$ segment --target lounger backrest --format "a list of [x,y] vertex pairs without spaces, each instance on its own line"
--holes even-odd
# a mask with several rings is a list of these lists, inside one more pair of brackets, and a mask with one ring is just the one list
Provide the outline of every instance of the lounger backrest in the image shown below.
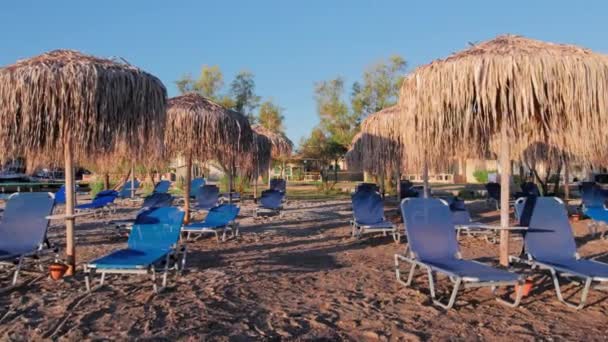
[[359,183],[356,187],[354,192],[365,191],[378,191],[378,193],[380,189],[379,189],[378,185],[377,185],[373,183]]
[[216,226],[222,226],[227,224],[236,219],[240,210],[240,208],[233,204],[223,204],[210,209],[205,219],[205,223],[207,223]]
[[471,219],[470,214],[466,207],[464,200],[457,197],[452,197],[451,202],[448,202],[451,214],[452,214],[452,221],[454,225],[466,225],[471,224]]
[[144,208],[154,208],[167,207],[172,206],[173,196],[167,193],[154,193],[146,197],[145,196],[142,206]]
[[522,192],[527,196],[540,196],[540,191],[538,187],[535,183],[531,182],[525,182],[521,184],[521,186]]
[[384,209],[382,197],[378,192],[370,189],[363,190],[360,190],[351,195],[354,219],[358,224],[369,225],[381,222],[384,220]]
[[191,180],[190,197],[196,197],[196,196],[198,192],[199,188],[205,185],[205,179],[203,178],[195,178]]
[[[164,223],[142,224],[135,224],[132,229],[128,241],[128,248],[134,250],[158,250],[167,251],[179,241],[182,223]],[[181,220],[183,220],[183,212],[181,212]]]
[[538,197],[536,196],[531,196],[527,197],[522,197],[517,199],[514,204],[514,213],[517,220],[519,226],[525,227],[529,226],[533,211]]
[[596,207],[600,207],[604,205],[604,200],[608,199],[608,195],[605,190],[601,189],[598,185],[592,182],[585,182],[581,184],[579,189],[581,193],[582,203],[586,208]]
[[432,198],[406,198],[400,204],[410,249],[419,260],[427,260],[450,259],[455,257],[459,251],[455,228],[452,222],[452,217],[448,205],[438,199]]
[[485,185],[489,197],[496,200],[500,200],[500,196],[501,188],[499,183],[490,182]]
[[210,209],[216,206],[218,202],[219,198],[219,188],[215,185],[204,185],[198,189],[196,197],[197,208],[202,209]]
[[541,261],[562,260],[574,258],[576,253],[576,246],[564,204],[558,198],[552,197],[538,197],[536,200],[531,217],[528,230],[526,231],[524,239],[527,252],[534,258]]
[[55,194],[55,204],[65,204],[66,202],[66,196],[65,185],[62,185]]
[[171,182],[167,180],[160,180],[156,185],[154,189],[154,193],[166,193],[168,192],[171,185]]
[[277,190],[280,191],[285,192],[286,190],[286,181],[283,179],[280,178],[270,179],[270,184],[269,189]]
[[3,216],[0,222],[0,239],[3,245],[18,249],[35,249],[44,241],[49,221],[45,218],[52,213],[54,202],[54,198],[53,194],[38,192],[40,193],[31,192],[33,193],[16,193],[10,196],[7,202]]
[[156,208],[148,209],[138,214],[135,221],[135,224],[144,224],[167,223],[171,224],[176,223],[182,223],[184,214],[180,209],[173,207],[160,207]]
[[284,195],[284,193],[276,190],[269,189],[263,191],[259,200],[262,207],[270,209],[278,209],[281,207],[281,203]]

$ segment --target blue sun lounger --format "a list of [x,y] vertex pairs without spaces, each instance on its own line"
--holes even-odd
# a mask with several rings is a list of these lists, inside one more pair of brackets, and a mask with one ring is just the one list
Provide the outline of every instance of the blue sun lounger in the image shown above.
[[191,180],[191,185],[189,195],[191,198],[195,198],[198,192],[200,187],[204,186],[206,183],[205,179],[203,178],[195,178]]
[[162,285],[161,290],[166,287],[168,273],[171,269],[180,272],[185,266],[185,249],[179,249],[178,246],[184,214],[182,210],[172,207],[155,209],[146,216],[141,218],[142,222],[134,225],[128,239],[127,248],[115,251],[105,256],[87,263],[84,267],[86,289],[91,292],[91,284],[90,277],[95,273],[101,273],[100,286],[104,284],[105,274],[135,274],[144,275],[151,274],[154,292],[159,292],[156,281],[156,271],[162,271]]
[[262,191],[260,199],[258,200],[259,204],[255,211],[255,217],[262,215],[278,215],[282,216],[283,203],[284,193],[280,191],[269,189]]
[[218,242],[220,241],[220,230],[222,233],[221,241],[226,241],[226,232],[229,231],[232,233],[232,237],[238,236],[239,232],[239,226],[236,220],[240,210],[240,208],[233,204],[229,204],[225,203],[210,209],[207,215],[203,221],[190,223],[182,228],[183,232],[187,233],[187,238],[189,241],[192,234],[196,234],[200,236],[204,234],[215,234]]
[[379,192],[380,190],[379,186],[373,183],[361,183],[357,184],[353,193],[354,193],[361,191],[375,191]]
[[117,220],[109,222],[117,228],[122,228],[129,229],[133,224],[137,222],[137,218],[141,214],[148,211],[159,208],[170,207],[173,202],[173,196],[167,193],[153,193],[143,199],[142,207],[138,211],[135,219]]
[[194,208],[196,210],[209,210],[212,208],[217,206],[219,201],[219,188],[215,185],[207,184],[199,188],[196,196],[196,200]]
[[160,180],[155,186],[153,193],[166,193],[169,191],[171,184],[171,182],[167,180]]
[[591,219],[588,223],[587,227],[591,235],[597,234],[600,230],[600,228],[605,228],[600,237],[603,238],[606,233],[606,229],[608,226],[608,210],[606,207],[606,200],[608,200],[608,193],[596,184],[591,182],[584,182],[579,188],[582,200],[580,210],[583,214]]
[[114,202],[118,196],[117,192],[113,190],[107,190],[97,193],[91,202],[75,206],[76,212],[83,211],[92,211],[96,213],[102,213],[105,211],[112,212],[114,209]]
[[[581,310],[585,305],[589,289],[595,284],[594,288],[601,289],[608,289],[606,285],[608,281],[608,264],[582,258],[578,255],[575,242],[565,206],[561,200],[555,197],[538,197],[532,210],[528,229],[524,235],[525,252],[527,258],[512,257],[509,259],[527,263],[532,267],[548,271],[551,275],[558,299],[570,307]],[[583,286],[580,300],[578,304],[570,302],[563,297],[560,286],[560,278],[565,278],[582,280]]]
[[[433,303],[448,310],[453,306],[460,287],[466,288],[479,287],[490,287],[494,293],[498,286],[513,286],[523,284],[523,279],[517,274],[502,270],[471,260],[465,260],[461,258],[455,230],[448,205],[439,199],[429,198],[406,198],[400,203],[409,246],[405,254],[395,254],[396,277],[398,281],[406,286],[410,286],[417,266],[427,270],[430,292]],[[447,305],[437,299],[435,288],[435,277],[437,273],[445,275],[455,284]],[[517,286],[515,302],[508,302],[501,298],[495,297],[499,302],[512,307],[518,306],[521,298],[521,292],[522,286]],[[400,273],[399,261],[404,261],[410,265],[410,269],[407,281],[402,281]]]
[[15,268],[12,281],[12,286],[17,283],[19,273],[26,257],[34,257],[40,265],[40,257],[45,251],[44,247],[46,238],[49,221],[46,217],[52,213],[54,205],[54,195],[50,193],[15,193],[9,196],[5,209],[4,214],[0,222],[0,263],[10,266]]
[[284,179],[280,178],[275,178],[270,180],[269,189],[277,190],[279,191],[286,192],[286,182]]
[[[130,198],[131,196],[131,191],[132,187],[131,185],[131,181],[129,180],[123,185],[118,194],[118,197],[122,199]],[[140,183],[136,178],[133,183],[134,194],[136,192],[140,185]]]
[[351,197],[353,212],[353,220],[351,220],[351,235],[358,239],[364,234],[369,233],[382,233],[385,237],[389,232],[397,243],[400,241],[400,234],[396,226],[390,221],[385,218],[383,202],[382,198],[379,192],[370,188],[360,189],[360,190],[354,193]]

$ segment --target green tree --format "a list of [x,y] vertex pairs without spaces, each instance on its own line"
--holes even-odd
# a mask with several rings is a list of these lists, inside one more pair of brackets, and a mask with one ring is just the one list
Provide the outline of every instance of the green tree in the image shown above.
[[271,131],[278,133],[284,133],[284,117],[282,114],[283,110],[279,105],[274,104],[272,100],[267,100],[260,105],[258,117],[259,124]]
[[382,60],[370,66],[364,71],[362,83],[356,82],[352,85],[351,101],[351,105],[353,113],[359,122],[369,115],[397,103],[400,87],[403,80],[404,74],[407,64],[404,58],[398,55],[393,55],[387,60]]
[[248,117],[251,123],[255,123],[255,117],[253,112],[258,106],[261,98],[255,94],[255,86],[254,75],[250,72],[245,70],[238,73],[235,77],[230,86],[230,94],[234,102],[234,109],[239,112],[242,113]]
[[340,158],[342,158],[347,149],[343,144],[326,135],[320,127],[315,127],[308,138],[303,139],[300,143],[300,153],[304,158],[308,158],[317,160],[321,163],[323,185],[325,189],[329,189],[337,183],[337,168],[334,168],[335,181],[330,187],[328,184],[328,177],[329,167],[332,161],[337,165]]
[[195,92],[209,99],[216,101],[220,98],[219,92],[223,86],[223,75],[219,67],[220,66],[210,66],[204,65],[198,78],[195,81],[190,74],[185,74],[180,80],[174,81],[180,93],[184,94],[188,92]]
[[331,80],[319,82],[315,84],[315,98],[317,105],[317,111],[320,118],[320,127],[327,136],[331,137],[331,139],[345,147],[349,145],[357,127],[356,117],[350,113],[347,103],[342,99],[344,91],[344,81],[340,76]]

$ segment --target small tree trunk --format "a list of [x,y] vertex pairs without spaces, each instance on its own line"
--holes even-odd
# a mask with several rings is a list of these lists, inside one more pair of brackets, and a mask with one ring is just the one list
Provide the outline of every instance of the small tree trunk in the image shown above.
[[569,199],[570,195],[569,182],[569,166],[567,161],[564,161],[564,197],[566,201],[566,204]]
[[110,178],[109,173],[104,173],[103,178],[104,186],[104,190],[109,190],[110,188]]

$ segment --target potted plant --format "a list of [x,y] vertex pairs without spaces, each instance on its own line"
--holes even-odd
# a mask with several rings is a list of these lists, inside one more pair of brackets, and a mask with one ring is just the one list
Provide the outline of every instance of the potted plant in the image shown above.
[[67,270],[68,266],[64,263],[57,260],[54,261],[54,262],[49,265],[49,269],[50,275],[53,280],[57,280],[61,279]]

